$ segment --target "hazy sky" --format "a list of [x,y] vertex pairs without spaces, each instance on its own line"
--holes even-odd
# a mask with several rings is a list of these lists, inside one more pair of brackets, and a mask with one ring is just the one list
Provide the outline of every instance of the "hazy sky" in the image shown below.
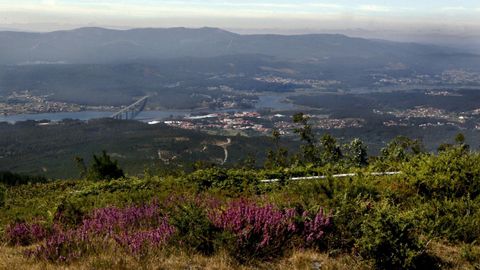
[[146,0],[122,0],[118,1],[96,0],[0,0],[0,27],[27,28],[34,30],[44,30],[85,26],[132,27],[162,27],[181,26],[192,27],[211,26],[232,29],[311,29],[363,28],[373,30],[385,28],[396,28],[467,29],[480,29],[480,0],[361,0],[314,1],[310,0],[169,0],[162,1]]

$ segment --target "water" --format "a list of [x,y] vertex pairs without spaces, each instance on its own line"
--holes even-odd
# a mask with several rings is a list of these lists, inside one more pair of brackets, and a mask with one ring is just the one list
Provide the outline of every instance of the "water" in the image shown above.
[[[14,123],[20,121],[33,120],[38,121],[42,120],[59,121],[65,119],[85,120],[110,117],[113,113],[112,112],[96,111],[83,111],[81,112],[66,112],[52,113],[30,114],[23,114],[4,116],[0,116],[0,122],[5,122]],[[284,97],[278,94],[259,95],[259,100],[255,106],[255,110],[270,108],[277,110],[293,110],[296,105],[289,103],[283,103],[282,101]],[[163,120],[171,117],[186,116],[196,111],[178,111],[164,110],[162,111],[142,111],[135,119],[145,122],[155,120]],[[239,110],[216,110],[208,111],[208,113],[218,112],[237,111]]]
[[[59,121],[64,119],[87,120],[101,118],[106,118],[110,117],[113,113],[112,112],[98,111],[84,111],[80,112],[51,113],[31,114],[23,114],[4,116],[0,116],[0,122],[6,122],[13,123],[21,121],[32,120],[38,121],[42,120]],[[144,111],[139,114],[136,118],[138,120],[143,121],[160,120],[168,118],[171,116],[183,116],[188,114],[187,112],[169,111]]]
[[0,116],[0,122],[8,122],[12,123],[20,121],[33,120],[38,121],[42,120],[59,121],[65,119],[90,120],[89,119],[109,117],[112,115],[112,112],[92,111],[84,111],[80,112],[65,112],[51,113],[29,114],[23,114],[4,116]]
[[265,95],[259,96],[259,100],[255,107],[256,109],[260,109],[271,108],[275,110],[293,110],[297,107],[294,104],[290,103],[286,103],[282,102],[284,98],[284,96],[280,94],[276,95],[277,94],[273,94],[269,95]]

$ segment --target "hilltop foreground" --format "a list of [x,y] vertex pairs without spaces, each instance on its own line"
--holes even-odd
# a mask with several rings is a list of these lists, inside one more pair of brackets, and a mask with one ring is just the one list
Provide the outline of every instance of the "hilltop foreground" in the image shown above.
[[[361,142],[355,139],[349,146],[339,147],[332,136],[323,136],[317,145],[311,140],[308,125],[298,131],[305,141],[298,153],[290,155],[280,146],[269,152],[264,169],[255,168],[248,160],[234,168],[229,169],[197,162],[194,172],[172,171],[152,175],[147,172],[141,178],[122,176],[123,172],[107,153],[94,157],[93,163],[82,171],[82,180],[54,180],[5,173],[1,174],[0,219],[3,243],[0,248],[0,269],[183,269],[187,268],[204,269],[372,269],[477,269],[480,265],[480,248],[477,243],[480,237],[480,154],[470,150],[462,135],[457,136],[456,143],[440,146],[438,154],[424,153],[418,142],[398,137],[384,148],[380,156],[367,158]],[[301,176],[326,176],[308,180],[296,181],[289,179]],[[344,172],[355,173],[341,177],[332,176]],[[386,175],[372,172],[397,172]],[[269,182],[264,179],[277,179]]]

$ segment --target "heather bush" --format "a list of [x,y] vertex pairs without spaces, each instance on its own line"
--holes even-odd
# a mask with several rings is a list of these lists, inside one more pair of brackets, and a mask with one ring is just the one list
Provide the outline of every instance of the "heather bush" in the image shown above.
[[231,232],[235,237],[236,242],[230,251],[239,260],[244,261],[256,258],[279,256],[283,254],[284,250],[288,249],[288,241],[295,234],[296,226],[294,218],[296,214],[292,211],[285,213],[271,205],[259,206],[254,203],[243,200],[231,202],[224,211],[216,212],[211,214],[211,218],[216,227]]
[[329,178],[319,181],[302,181],[289,183],[281,192],[282,197],[275,197],[275,201],[280,205],[284,204],[303,209],[318,210],[318,205],[322,204],[332,209],[333,221],[325,238],[321,244],[327,247],[330,253],[347,252],[351,251],[357,238],[360,237],[360,233],[359,228],[371,211],[371,206],[376,202],[382,200],[382,192],[377,183],[368,177],[361,177],[356,177],[340,179]]
[[136,257],[145,255],[150,249],[160,247],[167,243],[171,237],[175,232],[175,228],[168,223],[168,218],[161,214],[159,205],[156,201],[151,203],[123,208],[111,207],[102,208],[94,210],[91,214],[85,215],[77,227],[68,227],[61,225],[54,224],[53,231],[51,235],[47,237],[46,241],[34,249],[27,252],[29,256],[54,262],[71,261],[109,245],[113,241],[123,247],[126,252],[131,254]]
[[322,207],[316,214],[312,215],[307,211],[303,211],[302,217],[303,227],[302,234],[304,242],[302,243],[303,247],[319,247],[324,246],[324,240],[326,232],[330,231],[332,222],[331,213],[327,215]]
[[259,205],[253,202],[245,200],[237,200],[228,204],[225,209],[214,211],[210,213],[210,217],[216,227],[231,233],[235,236],[235,243],[229,250],[232,255],[240,261],[249,261],[253,259],[268,259],[281,256],[297,244],[303,247],[313,245],[323,239],[325,229],[329,227],[331,222],[329,217],[324,214],[323,210],[312,217],[307,211],[300,214],[293,208],[283,210],[278,208],[271,204],[263,205]]
[[122,232],[126,232],[137,229],[153,228],[160,225],[163,225],[165,221],[165,217],[160,213],[160,209],[157,202],[152,202],[152,203],[136,206],[132,206],[124,208],[113,207],[109,207],[97,209],[83,219],[81,226],[79,228],[83,234],[105,235],[110,236]]
[[170,237],[174,234],[175,230],[173,226],[169,225],[167,221],[163,220],[156,228],[147,230],[128,233],[129,232],[122,232],[114,237],[117,243],[118,243],[127,250],[127,251],[136,256],[143,256],[149,253],[148,252],[160,247],[167,243]]
[[8,244],[13,245],[17,245],[26,246],[40,241],[46,238],[48,234],[48,230],[41,225],[37,223],[16,222],[18,223],[11,224],[7,227],[5,233],[5,239]]
[[84,239],[79,238],[74,230],[62,230],[57,230],[48,237],[45,242],[35,248],[26,251],[26,255],[34,258],[52,262],[70,262],[81,257],[86,254],[87,250],[89,249],[88,242]]

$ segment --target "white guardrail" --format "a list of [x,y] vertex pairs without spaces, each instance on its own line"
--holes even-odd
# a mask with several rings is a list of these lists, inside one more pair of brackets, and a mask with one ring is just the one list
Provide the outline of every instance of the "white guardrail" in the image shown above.
[[[291,181],[310,180],[326,179],[330,176],[321,175],[322,176],[317,176],[299,177],[295,177],[287,179],[285,179]],[[399,171],[397,172],[377,172],[369,173],[368,175],[376,176],[380,176],[397,175],[403,173]],[[353,177],[359,175],[356,173],[347,173],[343,174],[338,174],[332,175],[329,177],[336,178]],[[266,179],[264,180],[260,180],[261,183],[271,183],[278,182],[281,180],[279,179]]]

